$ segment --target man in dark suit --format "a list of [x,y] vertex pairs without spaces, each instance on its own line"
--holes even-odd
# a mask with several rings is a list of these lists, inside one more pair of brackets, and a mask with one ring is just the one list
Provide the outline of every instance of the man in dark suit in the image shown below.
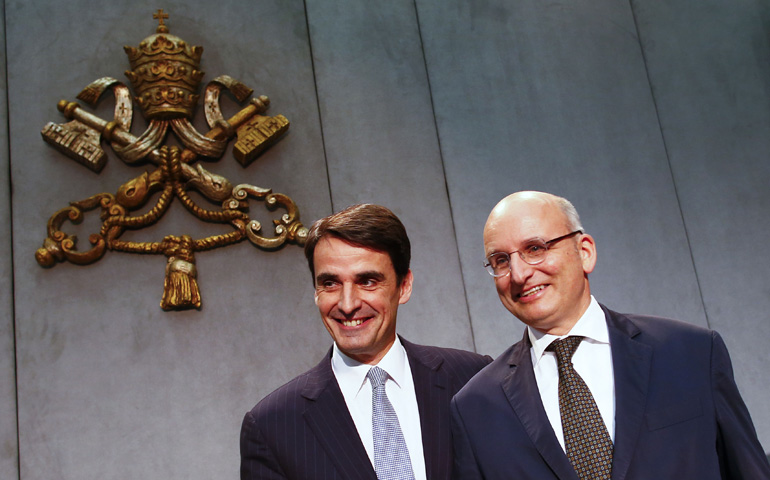
[[471,377],[492,359],[471,352],[412,344],[396,335],[396,317],[398,306],[409,301],[414,277],[409,269],[410,243],[402,223],[389,209],[375,205],[356,205],[314,223],[309,232],[305,252],[315,285],[315,300],[326,328],[335,343],[318,365],[267,396],[244,417],[241,433],[241,480],[283,479],[449,479],[452,467],[452,448],[449,409],[450,399]]
[[476,376],[453,399],[451,408],[456,460],[455,479],[608,479],[647,480],[770,479],[770,468],[734,379],[727,349],[717,332],[668,319],[616,313],[597,303],[591,294],[588,279],[597,259],[594,239],[584,233],[575,209],[566,199],[539,192],[520,192],[504,198],[492,211],[484,228],[485,266],[494,279],[500,300],[509,311],[527,325],[525,336]]

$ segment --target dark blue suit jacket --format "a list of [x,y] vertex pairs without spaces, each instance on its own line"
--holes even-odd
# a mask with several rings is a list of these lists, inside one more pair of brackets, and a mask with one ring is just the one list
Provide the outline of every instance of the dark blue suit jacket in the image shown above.
[[[331,350],[318,365],[267,396],[244,417],[241,433],[241,480],[288,479],[328,480],[335,479],[362,480],[376,480],[376,475],[345,404],[344,398],[331,369]],[[420,418],[427,477],[431,479],[450,479],[452,466],[452,446],[449,413],[449,404],[452,397],[472,376],[491,361],[490,357],[460,350],[416,345],[401,339],[407,354],[414,382]]]
[[[735,384],[728,352],[721,338],[716,332],[684,323],[655,317],[618,314],[603,307],[608,323],[615,381],[616,424],[612,480],[649,480],[770,479],[770,467],[759,443],[748,412]],[[488,479],[579,480],[558,442],[542,405],[532,366],[528,336],[510,348],[469,382],[452,401],[452,423],[456,454],[455,479]]]

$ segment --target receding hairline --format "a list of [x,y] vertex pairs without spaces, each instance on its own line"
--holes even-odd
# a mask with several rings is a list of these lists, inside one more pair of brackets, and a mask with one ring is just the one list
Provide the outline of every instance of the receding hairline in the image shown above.
[[484,227],[484,232],[485,236],[489,227],[498,219],[506,216],[512,204],[517,201],[535,201],[543,205],[555,207],[561,213],[567,227],[571,231],[579,230],[584,231],[579,215],[573,204],[565,198],[550,193],[537,191],[520,191],[511,194],[505,197],[497,203],[490,213]]

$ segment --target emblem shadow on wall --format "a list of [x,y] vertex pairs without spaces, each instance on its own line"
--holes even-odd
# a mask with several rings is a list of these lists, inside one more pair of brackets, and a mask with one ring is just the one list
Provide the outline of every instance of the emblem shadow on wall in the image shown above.
[[[167,258],[163,297],[159,305],[166,311],[201,307],[194,253],[234,244],[246,239],[261,249],[274,250],[288,243],[304,245],[308,230],[300,223],[298,208],[290,197],[267,188],[246,184],[233,185],[227,178],[208,171],[195,161],[202,157],[220,159],[234,137],[233,155],[244,168],[287,131],[290,123],[283,115],[265,116],[270,100],[265,96],[250,98],[253,90],[229,76],[220,76],[209,82],[204,91],[204,112],[210,131],[200,134],[191,123],[199,97],[197,92],[204,74],[199,68],[203,47],[190,45],[170,32],[164,21],[169,15],[160,10],[152,15],[159,23],[155,34],[146,38],[136,47],[124,46],[132,69],[125,72],[134,90],[134,99],[150,125],[138,138],[131,133],[133,104],[129,87],[112,77],[100,78],[86,87],[76,98],[93,107],[104,93],[111,89],[115,99],[114,119],[108,121],[88,112],[78,102],[59,101],[58,108],[69,122],[61,124],[48,123],[41,132],[45,141],[64,154],[97,173],[104,167],[107,158],[100,141],[105,139],[119,158],[128,165],[150,165],[154,168],[122,184],[116,193],[99,193],[70,204],[52,215],[47,224],[47,237],[35,255],[40,266],[51,267],[64,260],[81,266],[97,262],[108,250],[129,253],[163,255]],[[233,232],[196,239],[188,235],[168,235],[156,242],[123,241],[119,238],[127,230],[140,230],[158,222],[176,198],[197,220],[233,226]],[[76,237],[63,231],[64,222],[80,223],[87,213],[99,209],[100,231],[89,235],[90,250],[78,251]],[[249,217],[249,200],[263,201],[268,210],[285,209],[286,213],[274,221],[274,236],[263,236],[260,222]],[[220,108],[220,92],[228,90],[244,107],[229,119],[225,119]],[[187,194],[192,189],[221,208],[203,209]],[[163,145],[170,129],[184,148]],[[156,195],[155,203],[146,213],[133,215]]]

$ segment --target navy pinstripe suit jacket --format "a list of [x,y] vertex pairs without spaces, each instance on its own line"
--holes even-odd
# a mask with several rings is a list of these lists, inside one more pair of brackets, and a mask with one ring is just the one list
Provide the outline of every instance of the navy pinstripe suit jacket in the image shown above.
[[[243,421],[240,438],[241,458],[241,480],[293,479],[324,480],[340,479],[355,480],[376,479],[376,475],[355,427],[331,368],[331,350],[318,365],[267,396],[246,415]],[[427,477],[431,480],[450,479],[453,462],[449,407],[452,396],[477,372],[491,361],[491,357],[454,349],[416,345],[401,338],[407,354],[414,381],[420,418]]]

